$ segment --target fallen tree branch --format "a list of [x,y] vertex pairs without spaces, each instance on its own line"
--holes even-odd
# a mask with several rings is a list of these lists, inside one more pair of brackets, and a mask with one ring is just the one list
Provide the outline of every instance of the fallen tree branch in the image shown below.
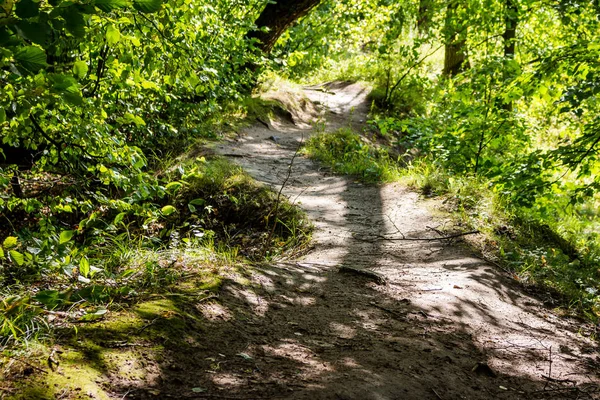
[[29,367],[35,370],[45,374],[48,374],[48,371],[44,369],[31,364],[32,363],[30,363],[19,358],[13,357],[14,356],[9,356],[10,359],[20,362]]
[[541,375],[541,377],[551,382],[562,383],[570,383],[574,385],[578,382],[575,381],[570,379],[562,379],[552,378],[551,376]]
[[[299,154],[304,141],[304,135],[302,135],[302,138],[295,151],[288,166],[287,174],[283,182],[280,187],[276,197],[274,209],[267,216],[267,221],[272,214],[273,218],[273,225],[265,242],[262,253],[263,257],[265,255],[270,245],[275,232],[279,215],[282,193],[291,177],[295,160]],[[267,226],[268,228],[268,221]]]
[[476,230],[444,236],[432,238],[412,238],[403,236],[401,237],[389,237],[382,235],[372,235],[373,237],[372,239],[364,238],[359,237],[354,234],[352,236],[357,240],[367,242],[375,242],[380,240],[389,241],[430,241],[447,240],[465,236],[475,234],[479,234],[481,231]]
[[394,310],[385,307],[378,304],[374,302],[370,302],[369,304],[392,315],[401,320],[406,320],[406,315]]
[[339,272],[344,273],[348,273],[365,277],[369,278],[379,284],[383,285],[387,284],[387,279],[382,275],[372,271],[360,268],[353,267],[345,265],[341,265],[339,268]]

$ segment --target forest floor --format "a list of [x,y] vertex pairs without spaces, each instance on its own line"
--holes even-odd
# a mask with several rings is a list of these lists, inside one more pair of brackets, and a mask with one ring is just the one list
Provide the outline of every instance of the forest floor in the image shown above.
[[[254,177],[281,192],[305,210],[315,226],[311,250],[301,259],[257,265],[245,272],[233,271],[215,294],[195,301],[174,295],[142,304],[122,312],[135,312],[143,319],[127,326],[105,321],[88,330],[82,327],[77,337],[61,345],[62,357],[71,361],[60,366],[61,381],[45,380],[56,398],[163,399],[335,399],[343,400],[425,399],[600,399],[600,345],[580,335],[582,322],[557,316],[536,297],[527,293],[508,273],[481,260],[462,238],[440,240],[437,231],[456,232],[462,228],[438,210],[443,206],[398,184],[364,185],[351,178],[333,175],[317,163],[298,154],[297,149],[312,132],[349,127],[362,130],[367,114],[367,90],[360,85],[339,82],[303,90],[312,103],[302,101],[291,118],[253,126],[234,139],[217,145],[214,151],[232,158]],[[88,382],[54,390],[52,386],[66,385],[64,378]],[[316,129],[305,123],[317,113],[323,121]],[[381,240],[385,236],[434,240]]]
[[[249,174],[279,190],[288,175],[288,165],[294,160],[283,193],[306,211],[316,226],[312,252],[296,262],[264,266],[256,272],[264,279],[262,291],[242,307],[253,309],[253,322],[238,332],[236,341],[245,345],[239,350],[252,356],[253,377],[238,375],[239,367],[230,366],[224,376],[229,376],[229,385],[219,385],[221,390],[247,398],[401,399],[580,398],[600,398],[600,346],[578,335],[582,323],[554,315],[541,301],[527,294],[509,274],[483,261],[464,243],[448,240],[382,240],[381,236],[400,238],[439,238],[435,230],[460,231],[460,227],[434,210],[444,207],[434,200],[426,200],[401,185],[365,185],[346,177],[332,175],[311,160],[294,156],[299,145],[312,132],[301,124],[302,115],[312,115],[311,107],[300,107],[299,115],[294,115],[295,123],[252,127],[234,143],[220,147],[221,153],[234,156]],[[360,85],[339,82],[306,89],[305,93],[324,113],[326,132],[349,126],[360,132],[368,113],[367,90]],[[372,276],[352,272],[357,268],[377,273]]]

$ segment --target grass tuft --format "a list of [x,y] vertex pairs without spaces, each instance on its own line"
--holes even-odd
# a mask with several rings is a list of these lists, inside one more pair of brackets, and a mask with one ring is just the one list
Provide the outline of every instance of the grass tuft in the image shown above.
[[304,154],[317,159],[332,168],[336,172],[355,176],[366,182],[391,182],[400,178],[400,169],[398,165],[389,155],[386,149],[375,146],[366,139],[355,133],[350,128],[343,128],[331,134],[325,133],[316,135],[310,138],[303,149]]

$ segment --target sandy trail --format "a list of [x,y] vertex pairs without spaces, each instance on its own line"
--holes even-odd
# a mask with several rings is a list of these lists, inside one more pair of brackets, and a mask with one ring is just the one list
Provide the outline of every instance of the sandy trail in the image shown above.
[[[261,288],[250,295],[233,286],[229,287],[229,306],[247,310],[249,322],[239,333],[244,339],[243,352],[252,356],[257,368],[251,378],[239,374],[239,368],[234,366],[211,381],[214,389],[237,393],[238,398],[343,399],[462,399],[599,398],[600,360],[598,345],[578,335],[578,322],[558,318],[537,299],[530,296],[503,272],[477,258],[464,244],[435,241],[362,241],[355,238],[401,232],[408,237],[432,237],[436,235],[429,227],[438,227],[447,222],[434,218],[428,208],[416,193],[396,184],[380,186],[360,184],[347,177],[333,176],[316,162],[302,157],[295,157],[292,173],[283,193],[305,210],[316,226],[313,250],[300,260],[263,267],[252,276]],[[297,148],[313,131],[289,123],[272,127],[254,126],[235,142],[219,146],[218,153],[232,155],[255,178],[279,189],[287,174],[289,164]],[[366,90],[358,84],[337,83],[326,87],[306,89],[306,96],[325,107],[326,131],[349,125],[359,130],[367,115]],[[378,284],[367,278],[337,272],[341,265],[372,270],[384,276],[388,284]],[[221,326],[222,334],[227,335],[229,330]]]

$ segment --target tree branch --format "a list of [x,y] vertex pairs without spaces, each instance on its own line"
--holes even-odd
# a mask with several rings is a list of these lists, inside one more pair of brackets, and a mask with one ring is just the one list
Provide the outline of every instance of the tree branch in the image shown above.
[[481,232],[477,230],[473,230],[475,231],[471,231],[460,233],[434,238],[411,238],[403,236],[398,238],[399,237],[390,237],[382,235],[372,235],[372,239],[363,238],[359,237],[354,234],[352,235],[355,239],[360,241],[373,243],[380,240],[387,241],[432,241],[445,240],[452,239],[468,235],[477,234]]

